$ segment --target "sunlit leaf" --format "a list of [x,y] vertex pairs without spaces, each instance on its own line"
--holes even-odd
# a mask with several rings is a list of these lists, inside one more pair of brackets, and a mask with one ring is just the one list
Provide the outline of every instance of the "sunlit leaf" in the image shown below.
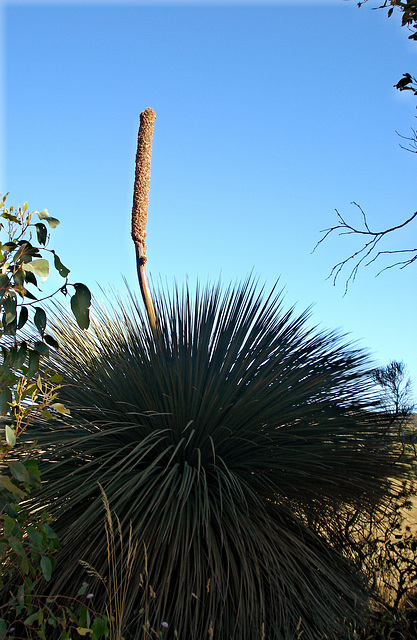
[[47,217],[46,220],[48,224],[51,228],[56,228],[60,223],[61,222],[57,219],[53,217]]
[[45,282],[49,275],[49,264],[48,260],[44,259],[37,259],[30,262],[24,264],[24,269],[27,273],[28,271],[33,273],[40,277],[42,282]]
[[37,214],[39,218],[39,219],[43,220],[48,218],[49,217],[49,213],[48,213],[47,209],[45,209],[40,212],[36,211],[34,211],[34,214]]
[[14,447],[16,443],[16,437],[14,429],[9,425],[5,425],[5,434],[7,443],[10,447]]
[[9,221],[15,223],[19,223],[19,219],[14,215],[10,213],[5,213],[1,214],[1,217],[8,220]]
[[51,408],[55,409],[58,413],[65,415],[70,415],[70,410],[66,408],[65,407],[63,403],[56,402],[52,404],[51,403]]
[[49,382],[53,383],[54,384],[58,384],[62,382],[63,380],[63,376],[60,374],[54,374],[49,378]]

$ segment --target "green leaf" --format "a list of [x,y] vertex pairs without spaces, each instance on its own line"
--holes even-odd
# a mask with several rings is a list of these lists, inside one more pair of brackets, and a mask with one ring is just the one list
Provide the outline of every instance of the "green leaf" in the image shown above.
[[51,228],[56,228],[60,223],[61,222],[57,219],[53,217],[49,217],[45,219]]
[[27,354],[27,345],[25,341],[23,341],[17,354],[14,365],[16,369],[20,369],[23,365],[25,361]]
[[30,379],[37,371],[39,367],[39,364],[40,356],[36,351],[30,350],[29,353],[29,365],[27,374],[27,378]]
[[22,306],[20,313],[19,320],[17,325],[17,329],[19,330],[24,326],[28,319],[28,310],[26,306]]
[[84,636],[88,634],[88,633],[92,633],[92,630],[88,628],[77,627],[76,631],[77,631],[80,636]]
[[62,277],[66,278],[70,272],[70,270],[65,267],[62,263],[59,257],[53,251],[54,255],[54,265],[57,270]]
[[0,391],[0,416],[4,416],[8,414],[10,409],[10,404],[8,403],[12,403],[12,396],[11,391],[7,386]]
[[45,209],[40,212],[36,211],[34,211],[34,215],[35,213],[38,215],[39,219],[43,220],[48,218],[49,217],[49,213],[48,213],[47,209]]
[[43,574],[46,580],[49,581],[51,577],[52,569],[52,564],[50,558],[46,556],[42,556],[42,558],[40,564]]
[[16,334],[17,326],[17,318],[15,318],[9,323],[6,322],[6,314],[3,314],[2,318],[3,330],[6,335],[10,335],[14,336]]
[[6,637],[7,632],[9,628],[9,626],[7,622],[3,619],[0,619],[0,640],[4,640]]
[[[12,493],[22,499],[26,496],[26,493],[14,484],[8,476],[0,475],[0,485],[1,485],[8,491]],[[7,516],[3,515],[3,519]]]
[[77,283],[73,285],[75,289],[75,294],[71,298],[71,307],[78,325],[82,329],[87,329],[89,326],[89,308],[91,304],[91,294],[88,288],[83,283]]
[[36,256],[40,256],[39,249],[35,247],[29,242],[25,240],[21,240],[18,244],[20,247],[14,256],[14,262],[17,263],[20,261],[27,263],[31,261],[32,257]]
[[24,264],[24,269],[26,272],[28,271],[33,273],[40,277],[41,277],[42,282],[45,282],[49,275],[49,264],[48,260],[44,259],[37,259],[30,262]]
[[44,342],[40,341],[36,341],[33,346],[36,352],[44,356],[49,356],[49,349],[47,345]]
[[8,325],[12,324],[15,321],[17,313],[17,304],[16,295],[14,292],[10,292],[4,296],[2,302],[5,313],[3,322]]
[[10,286],[10,282],[9,277],[5,274],[0,274],[0,296],[3,296]]
[[56,339],[51,336],[46,334],[44,337],[45,342],[50,346],[56,349],[60,348],[59,347],[59,344]]
[[39,487],[41,484],[40,476],[40,472],[36,461],[32,459],[29,459],[24,462],[24,465],[27,469],[29,473],[30,477],[30,484],[35,487]]
[[49,382],[53,383],[54,384],[58,384],[62,382],[63,380],[63,376],[60,374],[54,374],[49,378]]
[[96,617],[91,627],[92,633],[93,631],[94,638],[98,640],[109,631],[107,624],[107,620],[103,617]]
[[8,461],[7,463],[13,477],[17,480],[21,482],[29,483],[30,479],[29,472],[23,464],[18,461]]
[[47,319],[45,311],[41,308],[39,307],[35,307],[34,322],[34,323],[41,335],[42,337],[43,335],[46,327]]
[[58,402],[56,403],[51,404],[51,407],[57,411],[59,413],[65,415],[70,415],[70,410],[66,408],[65,408],[64,404]]
[[5,513],[1,516],[4,524],[4,533],[7,539],[18,534],[20,529],[20,525],[18,520],[9,516],[9,515]]
[[31,626],[38,618],[38,616],[39,614],[37,610],[36,612],[27,617],[24,621],[24,624],[28,626]]
[[25,281],[23,268],[21,265],[14,273],[14,285],[19,287],[23,286]]
[[15,223],[19,223],[19,219],[14,215],[10,213],[4,213],[0,215],[2,216],[1,217]]
[[14,242],[9,242],[5,243],[2,243],[1,246],[1,251],[4,252],[8,253],[13,250],[17,247],[17,244]]
[[19,555],[23,557],[26,557],[26,555],[24,547],[21,541],[16,539],[11,539],[10,544],[11,548]]
[[[37,280],[34,274],[30,271],[25,271],[25,278],[28,283],[37,286]],[[26,295],[30,298],[32,299],[36,299],[30,292],[26,291]]]
[[47,238],[48,233],[47,228],[44,223],[36,223],[35,225],[37,233],[37,237],[39,244],[44,245],[46,244]]
[[6,425],[5,428],[5,432],[6,440],[8,444],[10,447],[14,447],[16,443],[16,437],[15,433],[13,429],[10,425]]
[[90,625],[88,612],[86,607],[84,606],[83,606],[80,611],[79,616],[79,620],[78,622],[80,627],[89,627]]
[[78,596],[83,595],[84,595],[88,587],[88,583],[84,582],[80,588],[77,593]]

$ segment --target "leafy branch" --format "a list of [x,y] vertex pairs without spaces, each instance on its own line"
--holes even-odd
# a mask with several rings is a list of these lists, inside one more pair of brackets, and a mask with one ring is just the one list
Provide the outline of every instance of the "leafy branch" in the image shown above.
[[[388,8],[388,17],[391,17],[395,9],[402,11],[402,26],[405,26],[412,32],[408,39],[417,40],[417,0],[384,0],[383,4],[373,9],[381,9]],[[358,3],[358,8],[369,1],[368,0],[360,0]]]
[[[104,618],[96,618],[90,629],[85,629],[85,617],[90,627],[89,613],[84,606],[78,619],[65,605],[51,609],[50,600],[41,603],[37,590],[40,579],[48,582],[55,567],[55,553],[59,544],[58,537],[51,527],[49,515],[41,511],[33,513],[25,505],[33,489],[39,489],[41,483],[38,465],[30,451],[17,448],[18,440],[36,418],[51,419],[54,414],[68,414],[69,410],[59,400],[62,376],[41,365],[43,358],[48,358],[50,348],[59,349],[57,338],[47,333],[47,313],[40,303],[53,298],[58,294],[68,295],[68,287],[75,289],[69,303],[80,329],[88,329],[91,297],[89,289],[82,283],[69,283],[68,276],[70,271],[62,262],[54,250],[45,248],[49,241],[48,227],[54,230],[60,223],[45,210],[30,213],[26,201],[22,207],[5,206],[7,195],[0,197],[0,229],[6,237],[0,240],[0,412],[3,436],[0,440],[0,638],[38,637],[45,640],[50,626],[61,629],[60,640],[69,639],[72,633],[66,621],[73,621],[78,636],[91,633],[91,640],[96,640],[108,632]],[[41,291],[37,279],[44,283],[49,275],[49,261],[44,257],[45,253],[53,256],[54,267],[65,282],[51,294],[40,297],[32,292]],[[21,331],[31,319],[30,330],[22,335]],[[39,222],[33,223],[34,216],[39,217]],[[37,244],[32,243],[36,233]]]

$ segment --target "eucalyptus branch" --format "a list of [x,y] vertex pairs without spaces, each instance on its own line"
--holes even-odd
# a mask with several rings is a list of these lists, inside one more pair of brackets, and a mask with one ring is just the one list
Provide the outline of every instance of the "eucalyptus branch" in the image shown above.
[[26,302],[24,301],[16,305],[17,307],[21,307],[26,306],[26,307],[34,305],[54,297],[55,296],[60,292],[64,293],[64,292],[68,286],[73,286],[66,278],[66,282],[55,291],[52,293],[42,298],[38,298],[30,302]]

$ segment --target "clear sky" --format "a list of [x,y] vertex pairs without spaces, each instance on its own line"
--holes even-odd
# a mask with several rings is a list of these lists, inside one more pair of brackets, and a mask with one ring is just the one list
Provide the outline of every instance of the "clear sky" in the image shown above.
[[[28,202],[30,209],[46,209],[62,223],[52,236],[52,245],[72,272],[73,281],[84,282],[97,294],[99,285],[122,287],[122,274],[136,287],[134,248],[130,236],[130,218],[139,113],[149,106],[156,111],[148,227],[148,271],[155,280],[168,281],[236,281],[253,272],[269,289],[279,277],[288,305],[301,312],[312,304],[311,324],[340,331],[374,355],[376,364],[385,365],[392,359],[405,361],[417,389],[416,304],[416,267],[388,271],[375,278],[378,266],[362,269],[345,297],[343,277],[335,288],[326,278],[332,266],[357,246],[346,238],[329,239],[312,255],[321,230],[335,223],[335,208],[352,221],[359,222],[358,210],[349,203],[359,202],[375,229],[397,224],[416,210],[416,156],[401,149],[396,131],[408,136],[415,122],[417,100],[406,91],[401,94],[392,87],[405,72],[416,73],[417,44],[407,40],[408,32],[384,11],[372,11],[370,2],[359,9],[354,0],[267,2],[125,2],[60,3],[4,2],[1,9],[4,34],[4,177],[1,192],[10,191],[9,202]],[[383,247],[394,249],[416,247],[416,227],[404,230]]]

